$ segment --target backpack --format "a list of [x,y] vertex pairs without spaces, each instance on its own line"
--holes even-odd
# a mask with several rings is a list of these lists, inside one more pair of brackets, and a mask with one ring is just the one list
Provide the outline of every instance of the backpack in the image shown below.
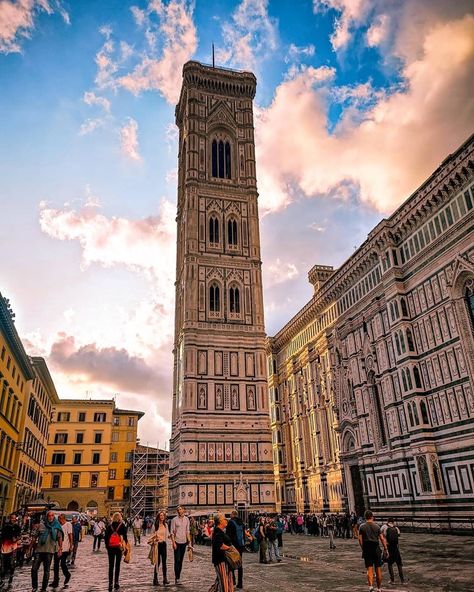
[[261,524],[258,524],[255,529],[253,533],[253,535],[258,542],[262,541],[261,540],[260,525]]
[[116,530],[113,530],[109,540],[109,547],[114,548],[120,547],[121,545],[121,540],[120,536],[117,531],[118,531],[119,525]]
[[243,547],[245,546],[244,533],[244,531],[243,524],[239,524],[237,521],[233,520],[234,526],[235,524],[236,539],[238,546]]
[[397,527],[392,526],[390,526],[386,529],[385,536],[388,545],[393,547],[398,545],[399,536]]

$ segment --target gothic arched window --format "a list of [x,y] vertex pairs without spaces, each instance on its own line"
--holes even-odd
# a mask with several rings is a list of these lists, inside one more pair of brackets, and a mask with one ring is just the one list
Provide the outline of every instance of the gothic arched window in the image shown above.
[[231,218],[230,218],[227,223],[227,225],[228,245],[237,246],[238,242],[237,227],[237,223],[235,219]]
[[410,370],[408,367],[406,371],[407,382],[409,390],[412,390],[413,388],[413,384],[411,376]]
[[472,326],[471,328],[474,330],[474,279],[471,279],[466,282],[465,289],[465,299],[469,314]]
[[217,145],[217,141],[214,139],[212,142],[212,176],[217,178],[218,174],[218,166]]
[[231,179],[231,153],[230,146],[229,142],[225,142],[225,178],[230,179]]
[[428,413],[425,401],[421,401],[420,405],[420,409],[423,423],[425,424],[429,424],[430,423],[428,415]]
[[219,242],[219,221],[216,217],[212,216],[211,216],[209,220],[209,242],[213,244],[218,244]]
[[411,404],[408,404],[408,411],[410,426],[413,427],[414,425],[414,421],[413,414],[411,406]]
[[419,425],[420,422],[417,407],[416,405],[413,401],[412,405],[414,418],[416,425]]
[[403,386],[403,390],[406,392],[408,390],[408,386],[406,378],[405,370],[403,368],[401,372]]
[[217,284],[213,283],[209,289],[209,308],[211,312],[220,312],[220,289]]
[[414,343],[413,338],[412,332],[410,328],[407,328],[406,332],[407,338],[408,347],[409,351],[415,351]]
[[398,333],[395,333],[395,343],[398,356],[399,355],[401,355],[400,344]]
[[405,353],[406,351],[405,339],[404,338],[403,333],[401,330],[399,334],[400,340],[401,349],[402,353]]
[[231,313],[235,313],[240,314],[240,292],[238,287],[231,287],[229,291],[229,309]]
[[224,147],[224,143],[221,139],[218,144],[218,177],[220,178],[224,178],[225,176],[225,160]]
[[408,315],[408,311],[406,302],[405,298],[402,297],[400,302],[401,304],[401,308],[402,316],[407,317]]
[[422,388],[421,376],[417,367],[414,367],[413,370],[414,377],[415,383],[416,388]]

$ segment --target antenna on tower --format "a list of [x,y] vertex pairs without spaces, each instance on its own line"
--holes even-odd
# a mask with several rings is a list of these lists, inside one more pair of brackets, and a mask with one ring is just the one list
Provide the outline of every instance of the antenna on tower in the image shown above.
[[212,42],[212,67],[215,68],[215,53],[214,42]]

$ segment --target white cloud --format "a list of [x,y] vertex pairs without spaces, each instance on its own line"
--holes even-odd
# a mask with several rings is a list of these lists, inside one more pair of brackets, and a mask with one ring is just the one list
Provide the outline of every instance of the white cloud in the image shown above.
[[331,36],[331,41],[334,51],[343,50],[351,40],[354,27],[363,22],[374,3],[374,0],[313,0],[314,13],[326,11],[328,9],[332,9],[338,12],[339,16],[335,20],[334,30]]
[[[176,103],[179,97],[182,67],[184,63],[190,59],[196,50],[197,46],[197,37],[196,28],[193,21],[193,4],[185,0],[172,0],[166,4],[156,0],[151,0],[144,11],[133,6],[132,12],[138,26],[145,27],[145,34],[148,44],[148,51],[145,51],[140,62],[136,64],[132,71],[117,77],[115,81],[116,87],[121,87],[136,95],[148,90],[155,90],[161,93],[166,100],[171,103]],[[160,55],[157,50],[158,43],[162,48]]]
[[389,17],[385,14],[383,14],[378,16],[370,26],[366,34],[367,45],[370,47],[376,47],[382,44],[385,40],[387,36],[389,29]]
[[82,135],[87,135],[93,132],[98,128],[104,126],[105,120],[101,118],[87,118],[81,125],[79,131],[79,135],[84,136]]
[[288,57],[293,60],[302,57],[300,56],[307,57],[311,57],[315,55],[315,45],[311,44],[304,46],[298,46],[294,44],[290,44],[288,52]]
[[138,130],[138,123],[132,118],[128,118],[127,123],[122,126],[120,130],[120,144],[122,153],[128,158],[135,161],[141,160],[141,157],[139,153]]
[[69,15],[60,1],[52,3],[48,0],[19,0],[15,1],[7,0],[0,0],[0,53],[10,53],[21,52],[21,41],[30,37],[35,27],[35,20],[40,13],[44,12],[50,15],[57,11],[62,17],[66,24],[70,24]]
[[280,258],[277,258],[276,260],[264,266],[264,282],[266,289],[293,279],[299,275],[299,272],[295,264],[290,262],[282,262]]
[[[400,74],[405,84],[386,93],[374,90],[371,85],[337,88],[328,72],[320,83],[313,68],[293,69],[290,76],[276,90],[273,102],[267,109],[257,110],[256,133],[260,202],[263,210],[276,210],[286,206],[292,200],[295,191],[311,197],[323,194],[339,197],[357,192],[361,200],[371,204],[381,211],[389,212],[403,200],[436,168],[446,155],[465,139],[474,119],[474,107],[470,89],[474,87],[474,16],[468,15],[460,18],[440,19],[424,32],[421,48],[406,56]],[[349,104],[335,130],[328,132],[328,103],[335,98]]]
[[83,96],[83,102],[90,106],[94,105],[99,106],[104,109],[107,113],[110,112],[110,108],[111,104],[107,98],[101,96],[97,96],[94,92],[90,91],[86,91]]
[[278,43],[278,28],[276,19],[269,16],[268,9],[268,0],[242,0],[232,15],[231,21],[225,22],[222,26],[222,36],[225,48],[216,50],[216,58],[220,63],[253,71],[258,71],[260,62],[277,49]]

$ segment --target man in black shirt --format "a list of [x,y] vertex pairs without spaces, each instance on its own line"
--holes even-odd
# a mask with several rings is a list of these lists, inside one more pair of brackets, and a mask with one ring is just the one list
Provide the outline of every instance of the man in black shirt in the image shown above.
[[212,562],[216,571],[216,589],[220,591],[226,592],[233,589],[233,575],[226,560],[225,551],[231,547],[232,543],[225,531],[227,524],[227,520],[223,514],[217,513],[214,519],[214,528],[212,538]]
[[388,557],[387,544],[379,526],[374,520],[373,514],[369,509],[365,513],[365,518],[366,522],[359,527],[359,543],[362,549],[362,555],[364,559],[367,570],[367,578],[369,586],[369,592],[374,592],[374,570],[377,584],[377,592],[381,592],[382,578],[382,553],[379,544],[380,540]]
[[1,585],[4,586],[3,577],[9,576],[8,585],[11,586],[12,584],[15,568],[15,557],[18,541],[21,535],[21,529],[18,523],[17,517],[14,513],[9,516],[9,520],[3,525],[0,535],[2,563],[3,569]]

